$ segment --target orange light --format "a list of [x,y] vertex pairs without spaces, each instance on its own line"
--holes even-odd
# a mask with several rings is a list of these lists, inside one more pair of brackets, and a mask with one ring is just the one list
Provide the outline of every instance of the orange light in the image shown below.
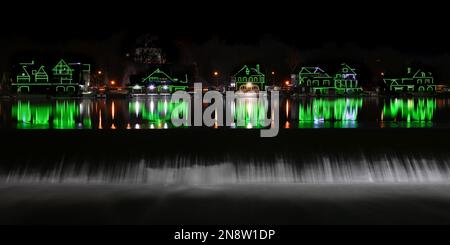
[[100,69],[97,73],[99,74],[97,75],[101,75],[102,73],[102,71]]
[[111,85],[115,85],[116,82],[113,80],[111,80],[110,83]]
[[275,75],[275,72],[273,71],[270,73],[273,75]]
[[214,71],[213,74],[214,76],[218,76],[220,74],[216,71]]
[[381,72],[381,76],[384,76],[384,72]]
[[287,79],[285,82],[286,85],[289,85],[289,81]]

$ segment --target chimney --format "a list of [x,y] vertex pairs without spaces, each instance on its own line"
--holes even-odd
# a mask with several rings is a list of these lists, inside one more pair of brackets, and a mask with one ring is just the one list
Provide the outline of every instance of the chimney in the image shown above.
[[256,69],[259,74],[260,71],[260,65],[258,64],[256,64]]
[[411,72],[411,67],[408,67],[407,70],[407,74],[410,74]]

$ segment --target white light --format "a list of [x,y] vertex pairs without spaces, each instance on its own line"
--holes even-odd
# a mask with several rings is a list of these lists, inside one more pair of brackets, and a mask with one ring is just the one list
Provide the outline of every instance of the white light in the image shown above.
[[252,87],[252,83],[250,82],[249,82],[245,85],[248,87]]
[[168,89],[168,87],[169,86],[165,85],[164,84],[163,89]]
[[156,87],[154,85],[150,85],[149,88],[151,90],[152,90]]
[[140,109],[140,104],[137,100],[135,103],[136,117],[140,116],[139,115]]

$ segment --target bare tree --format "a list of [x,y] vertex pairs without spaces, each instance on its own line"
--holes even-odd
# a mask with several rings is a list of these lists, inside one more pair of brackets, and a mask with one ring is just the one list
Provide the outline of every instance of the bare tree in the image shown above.
[[133,58],[134,56],[134,61],[140,64],[155,64],[160,65],[166,63],[166,59],[162,49],[157,46],[158,37],[147,34],[140,37],[136,40],[136,47],[134,51]]

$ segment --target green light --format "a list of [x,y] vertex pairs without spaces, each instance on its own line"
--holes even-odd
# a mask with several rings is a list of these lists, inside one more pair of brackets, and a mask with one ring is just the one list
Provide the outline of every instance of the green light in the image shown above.
[[17,122],[17,128],[24,129],[45,129],[49,128],[50,119],[52,114],[52,109],[51,105],[47,104],[33,104],[29,101],[23,101],[19,100],[17,103],[12,106],[12,112],[13,118],[16,118]]
[[241,128],[260,128],[264,127],[264,121],[267,117],[266,118],[267,113],[267,109],[262,100],[261,101],[256,98],[236,98],[235,102],[234,117],[236,127]]
[[411,72],[411,68],[408,68],[406,76],[402,78],[384,78],[384,83],[388,86],[388,90],[392,92],[411,92],[428,93],[432,93],[436,91],[436,86],[434,83],[434,79],[431,73],[418,70],[415,73]]
[[56,81],[63,84],[66,83],[72,83],[73,77],[73,72],[74,70],[62,59],[61,59],[56,66],[52,69],[54,78],[55,80]]
[[174,79],[172,78],[164,72],[159,69],[157,69],[145,78],[143,80],[144,83],[151,82],[174,82]]
[[[176,78],[173,78],[161,70],[157,69],[142,80],[140,86],[144,86],[151,94],[151,92],[164,93],[164,92],[171,93],[177,91],[185,91],[188,89],[187,82],[187,74],[186,77],[186,81],[182,81]],[[151,86],[154,88],[150,89],[150,87]]]
[[265,75],[260,72],[259,64],[258,66],[257,64],[255,68],[250,68],[246,65],[244,65],[233,77],[235,84],[235,89],[238,90],[246,92],[247,91],[253,91],[258,92],[264,90],[265,79]]
[[79,116],[79,109],[76,105],[75,101],[56,101],[55,108],[55,113],[53,121],[53,124],[55,129],[72,129],[76,128],[76,120]]
[[415,122],[421,122],[432,121],[434,114],[436,110],[436,100],[433,98],[420,98],[418,99],[391,99],[385,103],[381,116],[383,121],[392,121]]
[[334,91],[336,94],[340,94],[357,93],[363,91],[359,83],[357,78],[357,74],[353,68],[342,62],[340,71],[332,77],[319,67],[302,67],[298,75],[299,79],[299,83],[298,85],[302,88],[303,92],[317,94],[328,94]]
[[[41,93],[54,92],[76,92],[79,84],[84,79],[88,79],[90,72],[90,65],[88,64],[75,63],[71,64],[66,63],[62,58],[52,69],[51,77],[47,72],[45,66],[41,65],[39,66],[33,61],[29,63],[20,63],[20,69],[17,74],[15,80],[11,84],[16,93],[35,92]],[[81,65],[80,68],[84,75],[80,75],[78,83],[74,83],[74,73],[75,69],[70,66],[72,65]],[[36,91],[32,89],[36,87]]]
[[340,98],[334,99],[314,98],[304,103],[299,105],[299,127],[303,128],[306,127],[315,127],[319,126],[324,127],[331,127],[332,125],[335,127],[345,127],[349,126],[351,127],[355,126],[358,118],[358,112],[362,107],[362,98]]
[[38,71],[33,71],[34,77],[35,75],[35,82],[40,83],[48,83],[49,79],[48,75],[45,70],[45,67],[43,66],[41,66]]
[[182,117],[185,115],[189,115],[189,105],[186,101],[176,102],[171,102],[169,98],[161,98],[157,99],[143,100],[138,100],[129,102],[129,108],[130,114],[135,116],[137,118],[141,118],[145,122],[151,125],[156,125],[156,128],[163,128],[165,124],[168,125],[173,126],[171,123],[171,116],[173,111],[177,112],[180,119]]
[[92,128],[92,123],[90,118],[88,117],[84,117],[83,120],[83,128],[90,129]]

